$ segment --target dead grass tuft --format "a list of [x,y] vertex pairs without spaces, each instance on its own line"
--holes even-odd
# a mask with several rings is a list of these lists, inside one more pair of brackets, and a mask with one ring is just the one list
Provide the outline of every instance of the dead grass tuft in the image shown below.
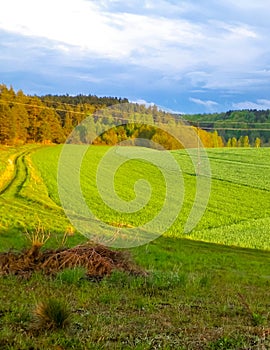
[[83,267],[87,270],[87,277],[91,279],[100,279],[111,274],[113,270],[125,271],[132,274],[140,275],[145,273],[133,263],[130,256],[127,251],[114,251],[100,244],[96,245],[88,241],[88,243],[76,246],[72,248],[66,248],[46,250],[41,250],[41,245],[33,245],[31,248],[21,252],[8,252],[0,254],[0,276],[11,275],[17,275],[22,277],[29,278],[32,274],[34,272],[40,271],[47,275],[54,275],[58,272],[66,268]]
[[26,230],[25,233],[25,235],[29,242],[31,243],[33,249],[34,248],[39,248],[41,247],[47,242],[50,237],[50,233],[46,232],[44,228],[39,221],[37,228],[35,230],[31,231],[30,232]]
[[68,326],[69,324],[71,313],[66,304],[57,300],[53,299],[48,299],[48,300],[38,303],[35,308],[33,312],[33,319],[32,326],[34,330],[45,330],[58,329],[62,329]]

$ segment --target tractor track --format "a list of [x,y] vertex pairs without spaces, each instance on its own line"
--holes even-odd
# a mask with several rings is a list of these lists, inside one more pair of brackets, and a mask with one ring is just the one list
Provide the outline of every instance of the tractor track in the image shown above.
[[0,194],[0,196],[7,197],[20,197],[20,192],[24,185],[27,180],[29,173],[26,163],[25,157],[30,154],[33,150],[29,151],[25,151],[17,155],[14,160],[14,172],[12,177],[5,187],[1,189]]
[[19,159],[23,156],[25,152],[23,152],[15,157],[14,162],[14,172],[12,177],[8,183],[2,188],[0,192],[0,196],[3,196],[4,194],[8,194],[9,192],[12,188],[16,182],[18,178],[18,167]]
[[[30,172],[29,168],[27,164],[27,157],[32,153],[40,147],[37,147],[30,150],[23,151],[14,158],[14,172],[12,177],[9,181],[5,186],[5,187],[0,190],[0,199],[5,200],[6,203],[12,203],[15,207],[15,200],[17,199],[16,203],[21,207],[32,202],[32,203],[44,206],[38,199],[29,198],[28,196],[21,193],[24,187],[30,176]],[[57,205],[53,208],[50,207],[49,203],[47,203],[46,208],[55,210]]]
[[[17,155],[15,159],[14,160],[14,173],[11,179],[6,185],[0,192],[0,196],[7,195],[11,192],[11,193],[14,192],[14,187],[16,188],[15,193],[18,195],[22,187],[26,180],[27,174],[27,173],[25,175],[23,180],[19,180],[19,175],[22,171],[20,168],[19,163],[20,163],[24,164],[24,168],[25,168],[25,161],[23,161],[23,160],[25,156],[28,152],[24,152],[18,155]],[[27,172],[27,170],[25,169],[23,170]]]

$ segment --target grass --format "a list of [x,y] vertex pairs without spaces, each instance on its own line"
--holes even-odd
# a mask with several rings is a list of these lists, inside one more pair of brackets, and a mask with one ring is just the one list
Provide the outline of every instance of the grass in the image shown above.
[[70,312],[67,304],[55,299],[49,298],[48,300],[42,301],[37,304],[33,312],[33,318],[32,325],[34,330],[45,332],[43,331],[54,329],[63,329],[67,327],[70,321],[71,312]]
[[[232,349],[248,348],[270,344],[266,334],[270,327],[269,300],[266,293],[269,287],[269,254],[265,252],[228,247],[179,239],[161,238],[147,246],[133,249],[134,259],[140,262],[150,273],[149,277],[133,276],[118,271],[96,284],[85,279],[80,279],[81,271],[68,271],[52,279],[38,273],[29,280],[18,280],[11,276],[0,279],[0,286],[2,305],[0,312],[0,336],[2,348],[8,349],[4,342],[9,341],[13,349],[41,348],[48,349],[56,345],[65,349],[171,349],[220,349],[230,345]],[[44,330],[41,336],[32,332],[32,312],[38,302],[52,298],[67,303],[72,316],[69,328],[65,330],[60,329]],[[244,302],[239,296],[241,292]]]
[[[0,224],[1,246],[0,250],[5,251],[11,248],[20,249],[25,243],[25,237],[22,233],[34,231],[41,222],[45,231],[50,231],[53,239],[50,241],[53,246],[63,240],[63,232],[70,227],[70,223],[64,214],[63,210],[52,201],[49,196],[47,191],[47,187],[40,176],[38,169],[35,168],[31,161],[30,154],[37,151],[37,149],[41,149],[45,146],[32,145],[11,149],[10,152],[16,156],[16,164],[7,184],[4,188],[0,196]],[[6,153],[5,156],[0,156],[0,164],[5,165]],[[75,236],[70,241],[75,243],[82,238]]]
[[[269,223],[270,211],[268,169],[269,149],[214,149],[208,151],[213,175],[211,194],[206,212],[199,224],[189,235],[183,234],[183,225],[193,204],[196,179],[195,170],[184,151],[173,151],[174,156],[181,164],[185,186],[184,204],[181,213],[175,223],[165,235],[143,246],[130,249],[135,262],[148,271],[148,276],[135,276],[117,271],[97,283],[85,278],[81,268],[63,270],[53,278],[36,271],[28,281],[14,276],[0,277],[0,349],[7,349],[232,349],[266,349],[270,347],[270,300],[268,291],[270,283],[269,267],[270,263]],[[25,228],[30,232],[40,221],[52,235],[43,248],[60,245],[66,233],[66,245],[71,246],[84,241],[83,237],[73,230],[60,207],[57,191],[57,160],[62,147],[52,147],[42,147],[29,153],[27,157],[17,161],[22,165],[10,190],[0,195],[2,228],[0,234],[2,252],[12,247],[19,249],[27,244],[23,233]],[[108,148],[98,147],[88,152],[82,167],[82,187],[88,203],[96,202],[92,211],[109,222],[134,225],[156,213],[152,208],[161,206],[160,192],[154,192],[147,209],[136,215],[121,215],[102,204],[92,180],[99,161]],[[115,178],[117,193],[125,199],[134,199],[133,185],[135,180],[145,173],[154,190],[164,186],[162,179],[155,179],[160,174],[154,167],[135,159],[123,165]],[[33,311],[38,304],[52,299],[68,306],[71,315],[69,328],[49,327],[40,333],[33,330]],[[41,179],[41,187],[37,184],[36,191],[32,189],[34,177]]]
[[[270,149],[260,148],[262,149],[216,149],[208,150],[212,173],[211,190],[209,201],[203,217],[196,227],[187,235],[182,232],[195,199],[196,178],[195,174],[196,170],[185,151],[173,151],[172,153],[181,166],[184,182],[184,202],[176,221],[166,233],[170,237],[179,237],[205,241],[222,244],[240,246],[261,249],[270,249],[270,237],[268,233],[270,226],[270,205],[269,196],[270,186],[268,161],[270,154]],[[160,173],[154,166],[139,160],[130,160],[123,164],[116,173],[114,178],[116,193],[126,201],[135,199],[134,185],[138,179],[143,178],[151,184],[152,188],[151,199],[142,209],[130,214],[115,211],[105,204],[99,194],[95,181],[99,162],[109,149],[108,147],[92,147],[87,152],[81,167],[81,188],[87,204],[91,209],[95,216],[108,223],[113,223],[117,226],[123,224],[138,227],[156,216],[163,204],[165,185]],[[60,206],[57,187],[57,162],[62,147],[42,148],[33,154],[32,158],[35,165],[39,170],[47,186],[49,196]],[[76,202],[76,194],[71,196],[77,209],[81,204]],[[106,184],[107,176],[104,180],[105,187],[110,188]]]
[[17,157],[26,150],[32,148],[33,146],[14,147],[10,147],[1,145],[0,150],[0,191],[2,192],[11,180],[12,180],[15,168],[16,160],[17,162]]

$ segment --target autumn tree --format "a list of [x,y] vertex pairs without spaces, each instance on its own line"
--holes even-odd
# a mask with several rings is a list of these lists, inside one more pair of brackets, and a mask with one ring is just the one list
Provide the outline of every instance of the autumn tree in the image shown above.
[[250,146],[249,142],[249,138],[247,135],[243,137],[243,147],[249,147]]
[[255,147],[258,148],[261,146],[261,139],[257,137],[255,140]]
[[237,139],[234,137],[232,137],[231,142],[231,147],[237,147],[238,146]]
[[10,145],[8,144],[12,144],[12,142],[15,136],[15,130],[13,117],[14,117],[8,104],[1,101],[0,106],[0,143]]
[[226,147],[232,147],[232,140],[230,137],[227,142]]

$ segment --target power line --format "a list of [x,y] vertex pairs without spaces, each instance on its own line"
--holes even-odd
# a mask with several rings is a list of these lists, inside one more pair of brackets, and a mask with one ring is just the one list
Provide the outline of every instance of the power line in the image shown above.
[[[86,113],[87,112],[82,112],[65,109],[58,108],[45,106],[41,105],[34,105],[26,103],[17,102],[11,101],[0,101],[1,104],[12,103],[12,104],[21,105],[29,107],[37,108],[41,109],[45,109],[49,110],[58,111],[69,112],[77,114],[85,115]],[[75,106],[71,104],[70,104],[66,104],[68,105]]]
[[235,130],[244,131],[270,131],[270,128],[266,129],[258,128],[223,128],[207,127],[203,127],[203,130],[226,130],[231,131]]
[[[225,124],[257,124],[270,125],[270,122],[256,122],[238,121],[223,120],[209,121],[201,121],[189,120],[185,120],[187,121],[191,123],[198,124],[214,124],[212,123]],[[184,120],[186,119],[182,119]]]
[[[77,111],[60,108],[41,105],[37,105],[20,102],[12,101],[8,100],[2,101],[0,99],[0,104],[4,104],[8,103],[12,104],[21,105],[28,107],[58,111],[69,113],[82,115],[86,115],[91,112],[83,111]],[[215,121],[195,121],[187,120],[182,118],[183,121],[185,122],[197,124],[197,125],[200,129],[200,124],[222,123],[227,124],[244,124],[249,125],[247,124],[258,125],[270,125],[270,123],[248,122],[239,122],[219,120]],[[270,131],[270,128],[245,128],[241,127],[237,128],[223,127],[219,127],[211,126],[213,127],[205,126],[207,127],[202,126],[202,130],[211,130],[216,131],[214,130],[231,131],[237,130],[240,131]],[[99,116],[104,118],[108,117],[114,119],[118,121],[126,121],[129,119],[120,117],[110,116],[103,116]],[[56,101],[47,101],[51,103],[56,103],[63,104],[67,106],[79,106],[72,104],[68,103],[64,103]],[[109,107],[105,108],[99,109],[90,113],[97,117],[96,113],[100,113],[104,109],[109,109]],[[188,127],[196,125],[181,125],[181,127]],[[112,106],[119,106],[117,104]]]

